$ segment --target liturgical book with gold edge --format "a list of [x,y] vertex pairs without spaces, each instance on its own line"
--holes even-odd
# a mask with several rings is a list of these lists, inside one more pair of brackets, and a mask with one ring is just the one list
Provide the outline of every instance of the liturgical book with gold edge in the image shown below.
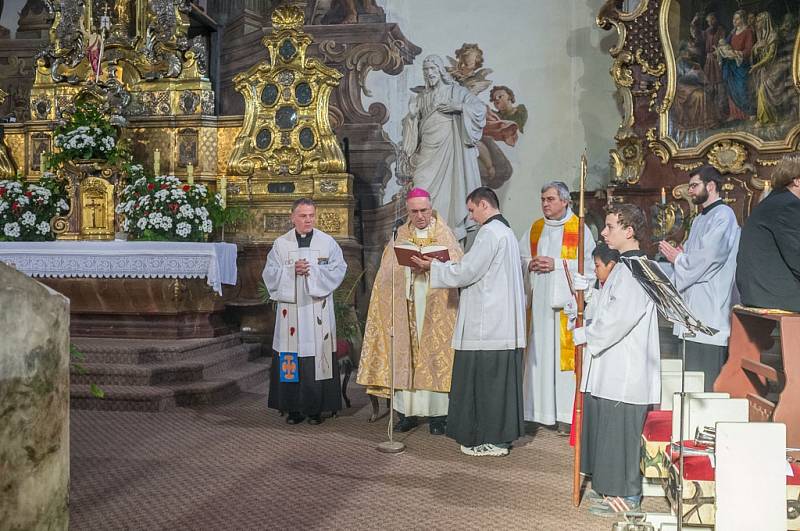
[[421,247],[411,244],[398,244],[394,246],[395,255],[400,266],[415,267],[415,264],[410,260],[414,255],[420,258],[423,256],[436,259],[445,263],[450,260],[449,252],[446,246],[434,245]]

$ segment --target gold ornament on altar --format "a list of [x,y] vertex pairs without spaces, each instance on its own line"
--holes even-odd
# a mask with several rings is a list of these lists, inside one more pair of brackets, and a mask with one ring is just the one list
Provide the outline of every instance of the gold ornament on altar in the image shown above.
[[116,228],[115,206],[117,201],[116,190],[119,185],[120,175],[118,171],[101,160],[86,160],[83,161],[66,162],[58,172],[59,177],[68,181],[68,191],[70,198],[70,210],[62,216],[56,216],[52,221],[53,230],[58,240],[114,240]]
[[283,211],[287,222],[292,201],[299,197],[313,197],[318,205],[317,217],[320,228],[338,237],[352,237],[352,178],[346,171],[346,160],[331,127],[329,117],[329,101],[332,90],[339,84],[342,74],[305,54],[313,39],[303,31],[304,14],[298,7],[282,5],[272,13],[273,32],[261,41],[268,51],[266,59],[234,77],[232,84],[245,100],[244,120],[228,160],[227,172],[236,195],[231,194],[230,201],[254,210],[254,219],[265,220],[261,224],[255,221],[234,238],[270,241],[284,232],[284,223],[271,221]]

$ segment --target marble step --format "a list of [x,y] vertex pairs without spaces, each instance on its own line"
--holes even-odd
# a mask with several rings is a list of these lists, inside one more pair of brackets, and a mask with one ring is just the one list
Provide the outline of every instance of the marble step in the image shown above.
[[72,338],[73,345],[85,356],[83,364],[101,363],[106,364],[137,364],[180,361],[198,357],[240,344],[241,338],[239,333],[211,338],[172,340],[158,340],[95,338]]
[[243,391],[267,381],[269,365],[266,358],[259,358],[225,370],[214,376],[198,381],[146,386],[100,385],[106,396],[102,399],[93,397],[88,384],[71,384],[71,407],[77,409],[105,410],[110,411],[142,411],[155,412],[167,410],[176,406],[191,406],[216,403],[229,399]]
[[258,356],[260,352],[260,345],[238,343],[232,346],[210,353],[198,355],[186,360],[139,364],[99,363],[81,363],[82,370],[73,367],[71,371],[71,382],[75,384],[86,384],[132,386],[156,385],[177,382],[193,382],[214,376],[226,370],[242,364]]

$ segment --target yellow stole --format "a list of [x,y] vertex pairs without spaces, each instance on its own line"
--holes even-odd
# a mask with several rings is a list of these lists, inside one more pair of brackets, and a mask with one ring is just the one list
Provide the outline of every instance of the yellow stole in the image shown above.
[[[575,348],[571,333],[568,328],[569,319],[565,311],[560,311],[560,367],[562,371],[575,370]],[[560,259],[577,259],[577,251],[579,239],[579,219],[574,213],[563,226],[562,245]],[[530,248],[532,257],[539,255],[538,250],[538,243],[546,221],[542,218],[532,224],[530,235]],[[556,264],[557,269],[560,264]]]

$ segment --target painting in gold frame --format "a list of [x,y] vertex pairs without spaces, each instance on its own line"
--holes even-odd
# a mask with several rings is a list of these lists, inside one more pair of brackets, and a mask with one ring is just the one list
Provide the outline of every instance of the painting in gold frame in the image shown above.
[[660,127],[659,140],[668,147],[673,157],[697,157],[711,144],[722,139],[737,139],[750,144],[762,152],[778,152],[793,148],[800,133],[798,52],[800,43],[798,11],[789,7],[795,3],[766,0],[663,0],[660,14],[660,33],[667,65],[667,85],[664,103],[660,110]]

